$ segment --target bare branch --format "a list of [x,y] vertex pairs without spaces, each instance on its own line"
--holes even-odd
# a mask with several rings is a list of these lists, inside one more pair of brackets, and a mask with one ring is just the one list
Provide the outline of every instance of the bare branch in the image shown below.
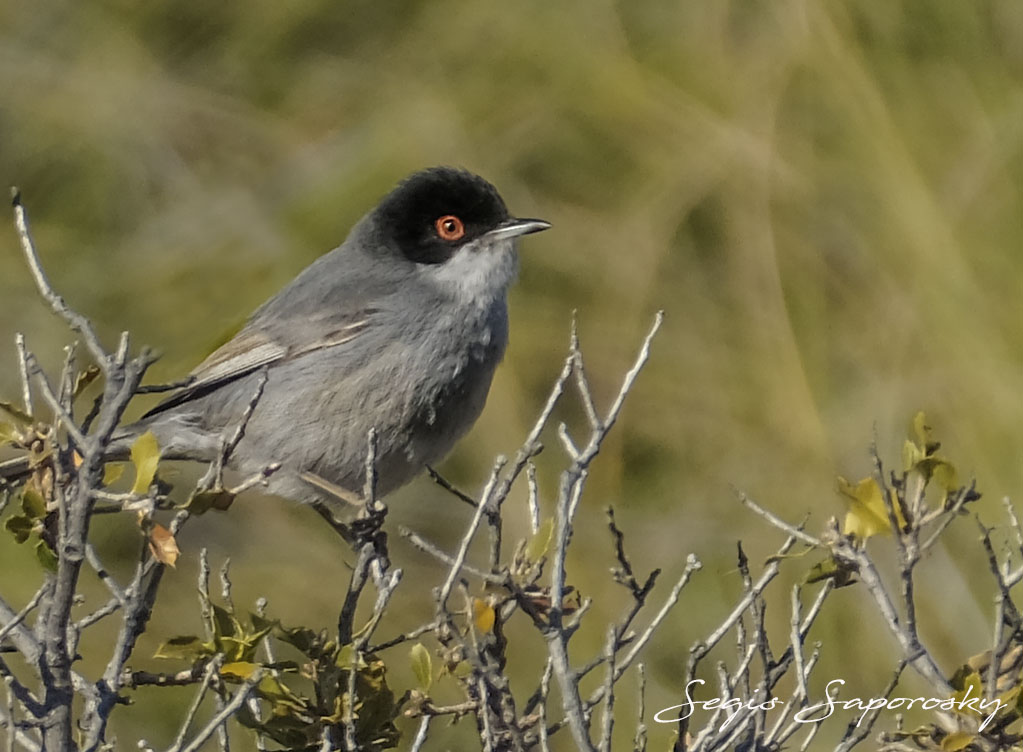
[[54,291],[41,265],[30,230],[27,215],[21,201],[20,191],[12,188],[12,202],[14,210],[15,224],[23,252],[39,293],[57,315],[63,318],[71,328],[82,336],[93,357],[106,374],[111,368],[110,358],[100,343],[97,335],[88,319],[74,311],[67,305],[63,298]]
[[25,337],[20,331],[15,336],[16,349],[18,354],[18,363],[21,386],[22,386],[22,399],[25,412],[29,415],[33,415],[33,410],[31,386],[28,367],[28,353],[26,348]]
[[242,685],[236,692],[230,701],[222,708],[199,734],[186,746],[176,744],[167,752],[199,752],[203,745],[214,733],[223,728],[226,723],[244,703],[253,689],[261,680],[265,671],[261,669],[257,669]]

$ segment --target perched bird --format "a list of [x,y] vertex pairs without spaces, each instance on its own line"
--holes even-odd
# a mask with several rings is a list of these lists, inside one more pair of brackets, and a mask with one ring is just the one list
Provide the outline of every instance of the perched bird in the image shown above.
[[463,170],[439,167],[415,173],[402,182],[354,226],[344,243],[316,260],[277,294],[256,310],[239,332],[192,371],[190,383],[115,436],[112,447],[122,449],[143,432],[152,430],[165,456],[209,461],[220,451],[221,440],[239,425],[263,378],[264,387],[227,466],[246,476],[276,462],[281,468],[270,477],[269,492],[301,501],[346,494],[361,498],[370,428],[376,431],[377,492],[382,496],[404,484],[429,464],[439,461],[478,419],[508,340],[507,292],[517,273],[516,237],[550,228],[545,220],[512,218],[496,189],[484,179]]

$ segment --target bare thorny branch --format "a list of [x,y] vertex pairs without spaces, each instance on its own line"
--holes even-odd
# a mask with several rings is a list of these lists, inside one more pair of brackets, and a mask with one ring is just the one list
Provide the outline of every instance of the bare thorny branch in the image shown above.
[[[267,616],[263,598],[247,633],[236,618],[227,561],[221,571],[219,600],[210,594],[208,553],[200,552],[199,602],[205,630],[190,668],[166,674],[128,668],[138,640],[146,632],[168,561],[146,532],[167,500],[156,483],[144,494],[113,494],[102,487],[108,445],[134,395],[162,388],[140,385],[153,356],[145,349],[133,358],[127,332],[112,353],[105,350],[91,324],[52,289],[39,260],[21,201],[15,196],[15,222],[24,255],[41,296],[81,339],[103,376],[103,392],[82,421],[74,413],[78,385],[93,378],[78,367],[75,347],[68,347],[60,377],[51,382],[19,334],[16,343],[24,414],[33,418],[20,427],[29,456],[30,487],[48,502],[35,534],[55,552],[55,569],[20,610],[0,598],[0,646],[18,652],[23,666],[13,670],[0,656],[4,688],[0,732],[6,749],[101,750],[107,743],[109,717],[131,691],[190,685],[195,691],[169,750],[198,750],[213,737],[221,751],[229,748],[228,720],[235,718],[256,731],[260,750],[286,737],[273,737],[274,721],[286,710],[316,734],[302,749],[351,750],[390,748],[398,738],[389,720],[402,714],[417,721],[409,749],[424,749],[436,719],[471,717],[484,750],[550,749],[552,736],[568,733],[576,749],[610,751],[621,728],[620,707],[639,706],[636,727],[627,734],[635,751],[647,749],[647,677],[639,658],[703,565],[693,553],[686,557],[670,589],[651,605],[661,569],[638,576],[613,509],[607,509],[612,581],[623,588],[629,601],[619,616],[604,627],[602,648],[581,663],[571,645],[593,602],[570,585],[570,547],[589,472],[648,359],[664,315],[658,313],[607,408],[592,394],[574,321],[567,356],[535,423],[511,460],[498,457],[477,499],[428,469],[432,479],[473,513],[452,552],[407,529],[400,534],[436,560],[442,573],[433,594],[433,611],[420,626],[376,641],[402,579],[402,570],[391,566],[384,525],[388,510],[376,496],[375,432],[368,434],[365,484],[354,522],[339,522],[325,506],[318,510],[356,555],[333,634],[287,628]],[[691,701],[677,706],[675,750],[809,748],[824,720],[800,720],[812,703],[810,680],[823,646],[807,642],[831,592],[857,577],[902,655],[898,667],[878,697],[889,698],[909,667],[941,697],[957,691],[919,637],[914,570],[963,508],[978,496],[971,485],[950,493],[942,507],[929,507],[924,495],[927,477],[907,475],[889,481],[875,452],[875,474],[898,561],[898,588],[890,588],[863,541],[844,533],[833,519],[819,535],[785,521],[743,494],[740,501],[787,537],[758,574],[738,545],[738,598],[715,628],[691,646],[684,676],[687,697],[713,654],[734,651],[711,670],[720,704],[698,723]],[[981,525],[981,538],[997,588],[992,648],[979,670],[988,700],[1004,689],[1009,670],[1023,654],[1023,628],[1010,589],[1023,579],[1023,565],[1013,567],[1010,555],[1000,556],[989,529]],[[767,592],[796,543],[829,554],[839,573],[787,589],[787,627],[780,641],[769,634]],[[95,513],[138,514],[143,532],[131,578],[119,583],[88,540]],[[526,620],[546,654],[545,669],[528,698],[515,697],[507,671],[509,638],[504,628],[513,617]],[[265,482],[274,465],[230,490],[223,487],[223,469],[242,436],[267,380],[263,372],[240,423],[223,438],[219,455],[193,493],[235,494]],[[381,688],[381,654],[411,642],[425,685],[394,702]],[[113,648],[98,679],[85,678],[76,667],[81,634],[97,623],[119,617]],[[953,731],[971,734],[977,750],[1012,742],[1005,716],[985,732],[975,721],[946,713],[932,739],[937,745]],[[544,499],[533,463],[546,431],[556,436],[567,458],[554,499]],[[503,508],[523,474],[530,539],[506,546]],[[316,664],[316,698],[301,697],[286,686],[293,662],[277,658],[283,642]],[[70,611],[78,601],[83,564],[98,577],[110,598],[75,622]],[[465,694],[461,702],[438,704],[430,695],[434,655]],[[876,707],[848,728],[834,749],[848,751],[868,737],[881,714]],[[563,423],[550,425],[560,402],[574,392],[586,424],[577,436]],[[1023,561],[1023,535],[1011,505],[1007,504],[1018,559]],[[172,539],[192,515],[187,508],[176,512],[165,530]],[[488,531],[485,561],[474,561],[474,544],[483,527]],[[34,417],[34,396],[53,413],[49,425]],[[635,675],[636,703],[621,694],[620,682]],[[366,728],[384,698],[388,714],[376,728]],[[912,735],[898,731],[884,740],[894,750]],[[210,697],[214,714],[199,728],[193,728]],[[0,489],[0,513],[10,501],[12,488]]]

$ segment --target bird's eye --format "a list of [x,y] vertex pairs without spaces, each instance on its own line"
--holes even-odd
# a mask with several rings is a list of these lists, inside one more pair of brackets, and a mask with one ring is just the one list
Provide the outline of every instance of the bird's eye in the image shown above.
[[446,215],[436,219],[435,226],[438,236],[445,241],[456,241],[462,238],[465,234],[465,228],[463,223],[457,216],[451,215]]

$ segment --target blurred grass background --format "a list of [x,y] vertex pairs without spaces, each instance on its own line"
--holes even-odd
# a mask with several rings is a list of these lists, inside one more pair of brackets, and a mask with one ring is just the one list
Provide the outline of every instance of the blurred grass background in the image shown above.
[[[871,440],[894,465],[909,417],[924,408],[963,476],[979,478],[982,518],[998,522],[1000,497],[1020,498],[1023,229],[1023,6],[1015,0],[847,2],[733,0],[526,3],[406,2],[73,2],[0,0],[0,179],[22,188],[41,253],[58,291],[93,320],[111,346],[121,328],[165,353],[150,378],[168,381],[182,376],[255,307],[310,261],[342,240],[351,224],[407,172],[436,163],[465,166],[495,182],[516,214],[550,219],[556,229],[523,242],[522,275],[512,297],[513,340],[479,425],[441,469],[466,489],[479,489],[497,452],[513,453],[532,422],[565,354],[571,311],[577,308],[584,352],[598,398],[608,402],[658,307],[668,314],[651,361],[593,472],[574,544],[571,581],[600,600],[576,646],[599,649],[602,624],[623,603],[606,589],[610,552],[601,508],[614,503],[640,569],[664,567],[665,586],[692,551],[708,565],[648,653],[653,710],[675,703],[688,646],[729,610],[738,590],[734,542],[741,538],[756,563],[776,548],[781,538],[734,501],[738,487],[792,521],[811,513],[811,528],[844,511],[833,477],[868,475]],[[309,509],[253,496],[185,528],[182,564],[166,578],[156,620],[132,665],[161,669],[148,658],[159,639],[200,629],[194,594],[195,551],[207,544],[214,562],[232,558],[239,604],[267,595],[273,614],[318,627],[333,623],[348,557]],[[949,671],[988,641],[991,591],[972,522],[963,519],[925,565],[919,588],[925,635]],[[867,698],[887,681],[895,652],[864,591],[838,591],[818,634],[825,644],[815,689],[840,676]],[[10,228],[0,234],[0,342],[7,343],[0,394],[18,395],[12,335],[21,330],[45,364],[56,365],[70,336],[38,301]],[[423,478],[391,499],[392,518],[447,544],[469,516]],[[166,710],[168,693],[152,691],[114,723],[121,740],[168,744],[180,714]],[[421,587],[438,580],[439,566],[392,536],[393,559],[409,573],[400,617],[411,626],[428,607]],[[0,544],[1,591],[19,605],[34,591],[39,572],[9,539]],[[127,566],[139,543],[127,522],[103,521],[96,533],[114,566]],[[562,458],[554,440],[539,462],[548,511]],[[780,589],[772,624],[785,634],[788,602]],[[395,654],[392,681],[399,690],[413,682]],[[517,500],[508,509],[521,535],[527,518]],[[653,726],[654,749],[668,744],[670,727]],[[809,564],[796,561],[785,569],[793,582]],[[538,651],[522,645],[524,670]],[[570,406],[558,417],[581,427]]]

